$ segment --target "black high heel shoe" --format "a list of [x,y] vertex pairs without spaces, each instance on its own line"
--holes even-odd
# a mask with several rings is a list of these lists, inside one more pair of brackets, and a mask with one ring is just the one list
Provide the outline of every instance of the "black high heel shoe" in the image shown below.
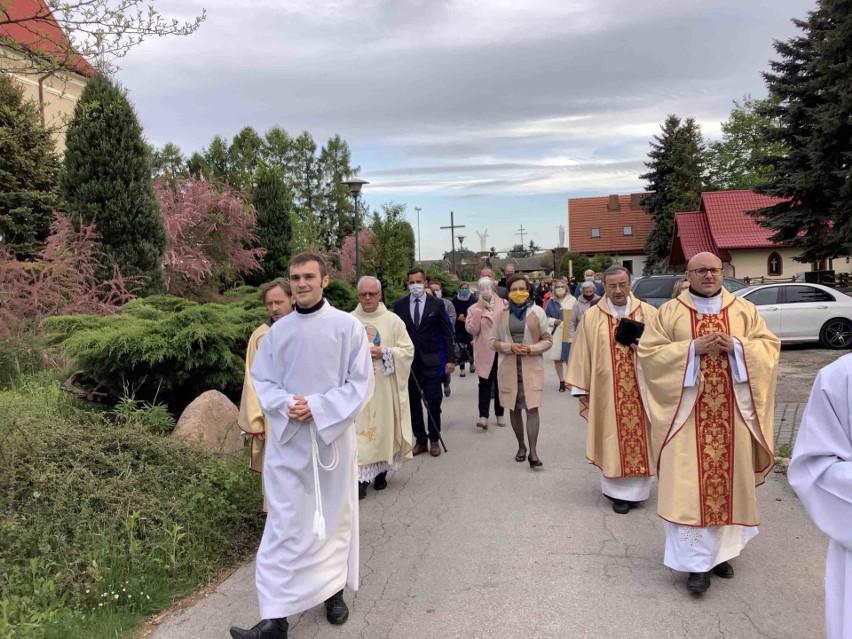
[[535,460],[534,460],[530,458],[528,460],[531,468],[535,468],[542,467],[544,463],[537,459]]

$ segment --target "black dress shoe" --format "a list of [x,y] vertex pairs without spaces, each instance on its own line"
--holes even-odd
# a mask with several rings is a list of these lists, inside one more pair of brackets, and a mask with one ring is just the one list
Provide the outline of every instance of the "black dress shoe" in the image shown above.
[[374,486],[375,490],[382,490],[386,489],[388,484],[387,481],[387,470],[377,475],[374,482]]
[[713,567],[712,572],[717,576],[725,579],[729,579],[734,577],[734,570],[729,562],[725,561]]
[[363,500],[366,496],[368,487],[370,482],[359,482],[358,490],[359,500]]
[[325,605],[327,613],[327,620],[333,625],[341,625],[347,621],[349,615],[349,611],[343,598],[343,589],[325,601]]
[[710,586],[710,572],[703,572],[701,573],[690,573],[690,574],[686,582],[686,587],[689,592],[696,594],[701,594],[707,591]]
[[632,505],[629,502],[617,500],[613,500],[612,507],[613,511],[618,514],[628,514]]
[[269,619],[263,620],[255,626],[249,630],[233,627],[229,628],[232,639],[287,639],[288,629],[289,625],[285,617],[277,619]]

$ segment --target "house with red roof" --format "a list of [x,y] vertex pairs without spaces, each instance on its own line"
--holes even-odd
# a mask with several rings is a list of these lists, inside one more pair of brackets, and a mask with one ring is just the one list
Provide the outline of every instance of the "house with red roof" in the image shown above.
[[643,272],[645,261],[645,244],[648,236],[653,228],[653,220],[644,210],[641,205],[642,200],[649,193],[633,193],[635,194],[568,199],[568,221],[569,251],[584,254],[590,257],[600,254],[612,256],[632,273],[639,274]]
[[778,204],[783,199],[757,194],[746,190],[703,192],[698,211],[682,212],[675,215],[672,240],[668,263],[671,271],[681,271],[693,256],[701,252],[709,252],[718,256],[723,263],[726,275],[738,278],[791,278],[798,272],[831,269],[832,263],[805,264],[793,260],[800,254],[799,250],[769,241],[774,232],[760,225],[746,212]]
[[44,0],[3,0],[0,4],[0,70],[11,76],[23,87],[25,98],[32,100],[39,106],[44,124],[52,130],[60,153],[64,148],[65,132],[76,103],[85,88],[87,81],[97,72],[88,62],[75,52],[69,39]]

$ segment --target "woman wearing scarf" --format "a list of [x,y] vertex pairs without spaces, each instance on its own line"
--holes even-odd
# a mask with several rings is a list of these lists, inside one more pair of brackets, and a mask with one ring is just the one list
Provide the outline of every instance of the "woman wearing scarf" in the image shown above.
[[[468,355],[472,356],[471,349],[471,337],[465,327],[465,322],[469,309],[476,301],[472,296],[469,284],[467,282],[461,281],[457,294],[452,300],[452,304],[456,312],[455,333],[457,345],[466,348]],[[462,353],[462,357],[459,361],[460,377],[465,377],[465,364],[464,353]],[[476,372],[475,360],[471,360],[471,374]]]
[[564,380],[565,372],[564,367],[567,362],[570,347],[569,332],[569,323],[573,307],[576,301],[574,297],[568,293],[567,280],[561,278],[554,281],[553,292],[545,307],[545,312],[548,318],[550,331],[553,336],[554,346],[548,354],[548,359],[554,361],[555,368],[559,382],[559,392],[566,392],[566,386]]
[[494,410],[498,426],[504,427],[504,409],[500,402],[497,380],[497,358],[495,352],[488,346],[495,318],[499,317],[507,303],[496,294],[494,281],[487,277],[483,277],[478,282],[478,300],[469,307],[465,320],[465,332],[473,338],[473,349],[474,367],[479,375],[478,398],[479,417],[475,426],[487,430],[490,403],[493,396],[494,402]]
[[[552,338],[548,328],[548,320],[543,310],[531,302],[530,295],[530,283],[525,275],[515,274],[507,282],[509,304],[495,320],[490,339],[490,347],[498,353],[498,369],[497,376],[501,405],[510,408],[510,420],[519,445],[514,461],[521,462],[528,460],[532,469],[543,465],[538,457],[536,449],[540,423],[539,410],[544,383],[544,371],[542,354],[552,347]],[[526,426],[529,451],[525,445],[523,411],[526,411]]]

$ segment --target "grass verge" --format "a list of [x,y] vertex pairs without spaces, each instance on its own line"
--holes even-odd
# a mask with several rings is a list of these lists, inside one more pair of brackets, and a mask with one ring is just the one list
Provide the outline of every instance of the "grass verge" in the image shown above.
[[147,618],[216,576],[223,567],[234,564],[255,547],[263,528],[259,516],[261,496],[258,476],[248,471],[242,459],[222,459],[153,433],[132,419],[116,420],[82,408],[63,393],[54,377],[44,374],[22,378],[0,394],[0,564],[0,638],[102,639],[126,636]]

